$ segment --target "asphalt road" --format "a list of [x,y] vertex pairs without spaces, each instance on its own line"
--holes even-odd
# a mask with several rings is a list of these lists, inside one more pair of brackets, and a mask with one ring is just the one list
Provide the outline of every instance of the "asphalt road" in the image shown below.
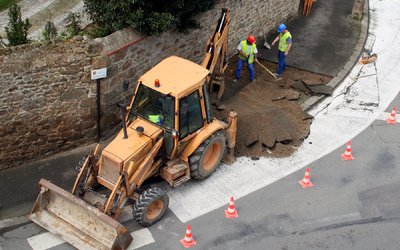
[[[270,185],[235,201],[235,205],[240,217],[236,219],[226,219],[224,215],[227,205],[191,221],[192,232],[197,241],[198,249],[399,249],[400,241],[398,234],[400,230],[400,158],[398,154],[400,143],[399,125],[389,125],[384,121],[376,120],[367,129],[353,139],[352,153],[355,159],[351,161],[344,161],[340,156],[345,151],[345,145],[309,165],[311,169],[311,177],[314,187],[304,190],[297,182],[303,178],[304,168]],[[142,249],[179,249],[179,239],[183,237],[185,225],[179,223],[170,215],[160,229],[156,227],[151,229],[152,234],[157,238],[156,242]],[[400,99],[396,98],[395,103],[400,105]]]
[[[297,182],[303,178],[304,168],[274,183],[235,201],[235,206],[240,216],[235,219],[226,219],[223,211],[227,209],[228,197],[226,206],[221,207],[190,221],[193,237],[197,242],[196,249],[397,249],[400,244],[398,233],[400,229],[400,159],[398,152],[400,145],[400,125],[390,125],[381,120],[376,120],[365,130],[352,140],[352,154],[355,159],[351,161],[344,161],[340,155],[345,151],[345,145],[309,165],[311,169],[311,180],[314,184],[313,188],[303,189]],[[182,223],[170,209],[162,220],[149,229],[152,240],[140,249],[183,249],[179,242],[184,236],[187,223]],[[0,242],[4,249],[31,249],[26,239],[37,237],[46,231],[31,223],[10,229],[6,232],[1,231]],[[132,219],[123,223],[132,232],[143,229]],[[70,245],[62,243],[50,249],[73,249]],[[391,106],[400,105],[400,97],[396,97]],[[143,240],[137,237],[136,241]]]

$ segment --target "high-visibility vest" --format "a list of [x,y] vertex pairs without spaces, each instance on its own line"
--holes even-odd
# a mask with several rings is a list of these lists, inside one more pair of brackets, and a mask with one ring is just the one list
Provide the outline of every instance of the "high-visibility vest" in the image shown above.
[[150,115],[148,116],[150,121],[154,123],[159,123],[160,121],[160,116],[158,115]]
[[[256,47],[256,45],[257,44],[253,43],[250,48],[250,51],[248,63],[253,63],[254,59],[254,51]],[[246,55],[248,53],[249,47],[247,43],[247,40],[243,40],[242,42],[241,40],[242,50]],[[239,53],[239,58],[243,60],[247,60],[244,56]]]
[[289,31],[283,34],[281,33],[278,35],[280,36],[279,45],[278,49],[283,52],[287,52],[286,51],[288,47],[287,39],[292,37]]

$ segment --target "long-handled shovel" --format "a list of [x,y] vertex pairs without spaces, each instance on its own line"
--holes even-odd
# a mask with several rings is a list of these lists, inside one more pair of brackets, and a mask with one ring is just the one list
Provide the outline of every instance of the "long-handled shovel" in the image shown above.
[[255,61],[264,69],[276,79],[277,78],[276,75],[275,75],[262,64],[258,61]]
[[266,40],[266,35],[262,24],[261,19],[258,8],[256,8],[258,16],[258,17],[262,31],[263,31],[264,38],[264,42],[263,46],[269,50],[270,48],[271,50],[271,47]]

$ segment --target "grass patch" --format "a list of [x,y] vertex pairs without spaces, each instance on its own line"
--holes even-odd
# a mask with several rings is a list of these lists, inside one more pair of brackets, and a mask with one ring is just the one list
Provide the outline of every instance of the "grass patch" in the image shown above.
[[20,2],[17,0],[0,0],[0,11],[2,11],[6,9],[12,5],[12,4]]

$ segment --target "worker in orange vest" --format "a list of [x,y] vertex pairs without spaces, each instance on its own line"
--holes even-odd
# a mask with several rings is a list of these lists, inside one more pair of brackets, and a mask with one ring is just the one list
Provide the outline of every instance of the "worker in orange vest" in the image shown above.
[[282,79],[283,71],[284,71],[286,67],[285,58],[287,57],[292,46],[292,38],[291,34],[287,29],[286,25],[282,23],[278,26],[277,32],[279,33],[277,37],[274,40],[271,45],[274,46],[275,43],[279,41],[278,50],[278,68],[276,76],[277,76],[277,80],[281,80]]
[[254,66],[253,62],[258,60],[256,55],[258,52],[256,45],[256,40],[254,36],[253,35],[249,35],[247,39],[248,40],[242,40],[239,44],[237,48],[238,52],[239,52],[237,65],[235,75],[236,78],[234,80],[235,82],[240,79],[241,71],[244,64],[245,63],[247,63],[249,71],[250,81],[252,81],[255,79],[254,72]]

